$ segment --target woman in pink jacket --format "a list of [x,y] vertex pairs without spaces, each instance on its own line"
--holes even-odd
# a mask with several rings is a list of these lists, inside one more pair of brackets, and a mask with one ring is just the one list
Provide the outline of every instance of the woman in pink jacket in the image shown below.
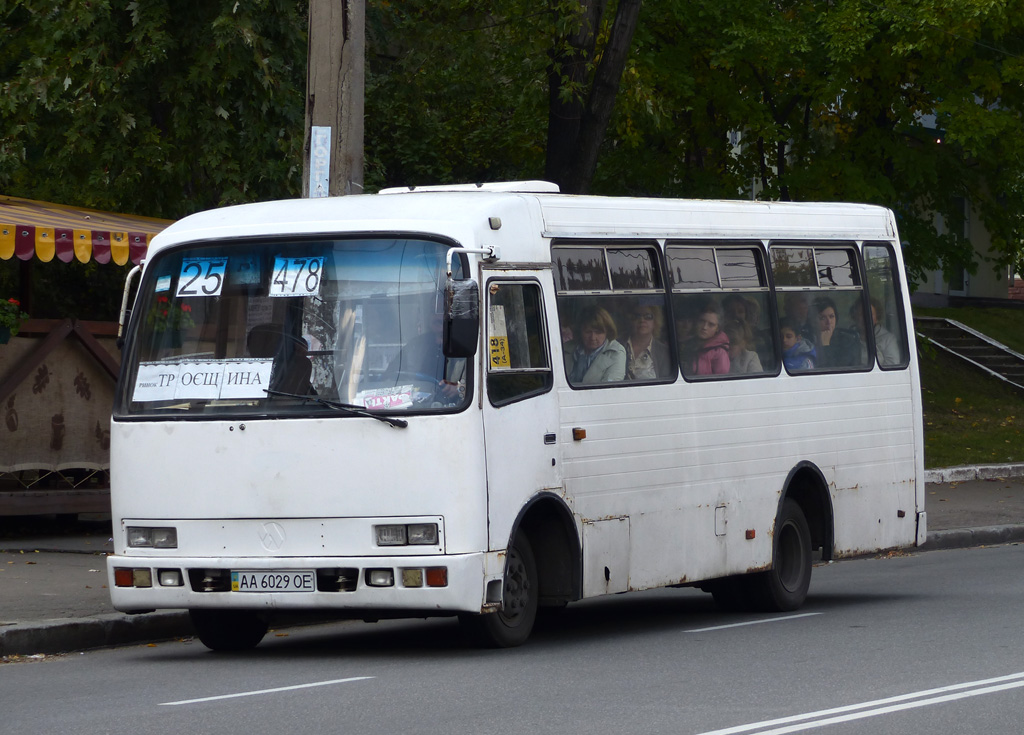
[[726,374],[730,373],[729,338],[721,328],[722,314],[714,304],[708,304],[694,322],[694,336],[684,346],[683,364],[686,368],[686,375],[709,375]]

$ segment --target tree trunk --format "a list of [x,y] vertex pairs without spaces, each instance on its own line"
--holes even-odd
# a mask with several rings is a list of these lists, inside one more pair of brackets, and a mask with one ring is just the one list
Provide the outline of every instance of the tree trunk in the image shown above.
[[549,69],[549,121],[546,175],[568,193],[586,193],[596,170],[598,154],[608,126],[639,15],[642,0],[620,0],[609,39],[603,50],[588,93],[584,91],[586,87],[587,67],[595,58],[596,32],[605,4],[599,0],[584,0],[581,30],[560,41],[561,48],[552,53],[552,63]]
[[[365,29],[365,0],[310,0],[306,116],[303,169],[303,194],[310,197],[310,157],[313,127],[330,128],[328,196],[361,193],[363,188]],[[317,182],[313,182],[313,195],[317,195]]]

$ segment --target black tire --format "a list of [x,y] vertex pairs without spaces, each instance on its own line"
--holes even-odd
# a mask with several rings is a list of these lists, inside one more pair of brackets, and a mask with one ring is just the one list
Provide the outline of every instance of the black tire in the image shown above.
[[770,570],[751,576],[749,591],[752,603],[760,610],[772,612],[785,612],[798,609],[805,602],[810,582],[812,567],[811,539],[809,527],[801,507],[794,500],[786,499],[783,504],[775,523],[772,565]]
[[463,614],[458,618],[473,642],[486,647],[499,648],[516,647],[526,642],[536,621],[538,606],[538,587],[536,561],[530,543],[524,535],[518,534],[508,550],[502,592],[503,608],[497,612],[484,614]]
[[230,610],[190,609],[189,614],[197,636],[204,645],[214,651],[238,651],[252,649],[258,645],[268,630],[268,622],[264,615],[254,611]]

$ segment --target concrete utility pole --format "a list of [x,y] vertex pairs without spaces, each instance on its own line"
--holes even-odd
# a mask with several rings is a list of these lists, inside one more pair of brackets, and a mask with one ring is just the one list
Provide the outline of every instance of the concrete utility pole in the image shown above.
[[365,52],[365,0],[310,0],[306,114],[304,145],[303,195],[307,197],[330,196],[361,193],[363,188],[363,135]]

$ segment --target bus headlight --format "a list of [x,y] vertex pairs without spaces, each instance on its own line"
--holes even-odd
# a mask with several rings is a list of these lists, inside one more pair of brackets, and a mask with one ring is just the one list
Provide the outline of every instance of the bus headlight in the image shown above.
[[406,530],[406,525],[378,525],[374,527],[377,546],[395,546],[406,545],[407,541]]
[[417,523],[415,524],[401,524],[375,525],[374,530],[377,546],[431,545],[438,545],[438,523]]
[[177,548],[177,537],[176,528],[172,527],[127,527],[127,542],[130,548]]
[[436,545],[438,541],[438,524],[430,523],[424,524],[409,524],[407,528],[408,545]]

